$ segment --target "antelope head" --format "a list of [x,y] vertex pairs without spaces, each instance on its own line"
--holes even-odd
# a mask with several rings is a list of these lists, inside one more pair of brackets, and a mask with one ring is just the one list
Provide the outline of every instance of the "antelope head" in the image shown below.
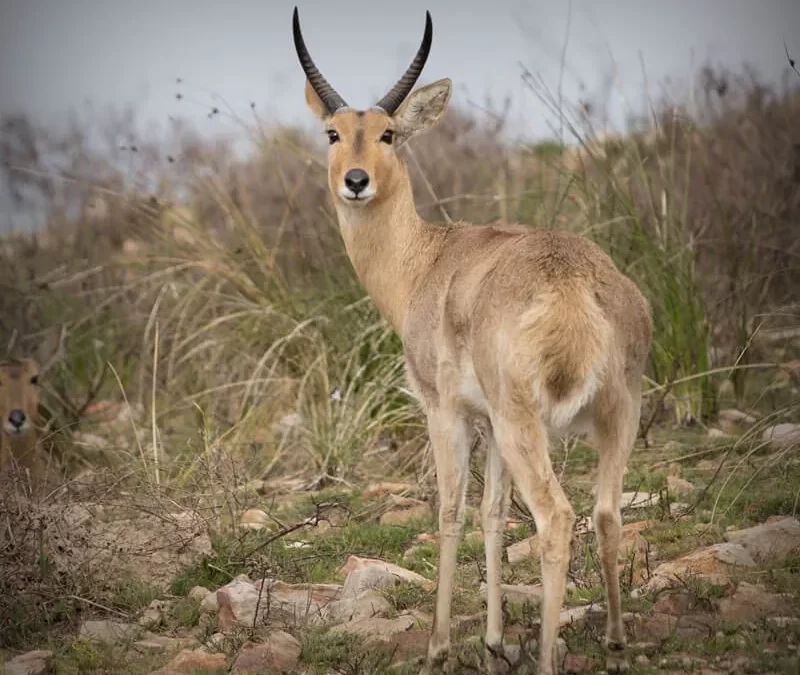
[[10,438],[20,438],[33,433],[39,404],[39,390],[38,381],[40,369],[39,364],[33,359],[23,359],[18,361],[8,361],[0,362],[0,432]]
[[293,15],[293,36],[298,58],[306,76],[305,99],[313,114],[322,122],[329,141],[328,174],[329,188],[339,207],[360,208],[390,200],[402,181],[408,180],[397,150],[411,137],[434,126],[445,111],[451,95],[451,80],[444,78],[411,92],[426,62],[432,42],[432,24],[430,13],[426,11],[426,24],[422,42],[410,66],[388,93],[369,109],[359,110],[351,108],[323,76],[313,61],[305,44],[300,27],[298,12],[296,6]]

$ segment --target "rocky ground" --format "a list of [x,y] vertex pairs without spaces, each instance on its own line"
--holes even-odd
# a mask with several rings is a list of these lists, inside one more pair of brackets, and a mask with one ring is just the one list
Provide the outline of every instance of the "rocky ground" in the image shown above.
[[[225,500],[232,527],[225,530],[209,518],[208,502],[179,503],[167,493],[128,494],[108,484],[103,492],[95,475],[90,489],[78,481],[65,493],[37,506],[20,498],[6,499],[3,547],[8,564],[3,574],[2,639],[5,675],[102,673],[180,675],[219,673],[397,674],[418,673],[432,619],[437,551],[435,496],[424,485],[389,482],[308,492],[301,481],[250,482]],[[637,446],[625,479],[623,544],[619,562],[632,673],[800,673],[800,523],[796,517],[800,479],[796,426],[771,427],[759,434],[760,446],[741,449],[735,426],[753,423],[734,411],[724,411],[716,429],[654,431],[648,448]],[[565,673],[604,673],[602,642],[605,605],[590,517],[594,451],[574,444],[554,450],[554,462],[578,512],[567,601],[562,614],[562,654]],[[507,524],[504,582],[508,668],[511,673],[534,673],[540,585],[537,538],[525,511],[514,505]],[[483,673],[481,638],[484,624],[483,544],[476,510],[468,512],[454,598],[454,654],[449,667],[454,673]],[[479,504],[480,484],[470,489],[469,504]],[[26,551],[36,552],[34,567],[24,567]]]

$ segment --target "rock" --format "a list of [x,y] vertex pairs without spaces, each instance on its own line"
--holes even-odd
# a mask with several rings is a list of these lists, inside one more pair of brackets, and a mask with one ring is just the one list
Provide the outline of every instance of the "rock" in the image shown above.
[[266,580],[264,589],[260,594],[261,583],[237,578],[217,591],[216,595],[219,604],[218,627],[223,632],[232,632],[237,626],[250,627],[268,615],[271,621],[307,622],[314,622],[322,620],[324,608],[341,594],[341,586],[333,584],[286,584],[280,581]]
[[589,605],[584,605],[561,610],[559,616],[559,626],[562,628],[569,625],[582,623],[589,615],[593,608]]
[[[224,633],[231,633],[237,625],[250,627],[254,625],[256,618],[256,609],[259,604],[259,592],[253,584],[242,580],[235,580],[217,590],[216,595],[219,609],[217,620],[220,630]],[[266,597],[263,602],[262,607],[268,604]]]
[[365,489],[363,494],[365,498],[376,497],[387,495],[394,495],[411,492],[415,492],[415,486],[407,483],[385,481],[371,484]]
[[595,661],[589,657],[575,653],[568,653],[565,658],[563,667],[566,674],[578,675],[593,671],[595,665]]
[[[80,569],[99,586],[108,585],[123,577],[140,580],[167,592],[176,574],[212,553],[207,521],[196,511],[169,511],[175,504],[151,503],[141,510],[134,504],[100,504],[88,501],[76,502],[66,506],[55,501],[44,508],[41,514],[44,530],[40,536],[49,543],[48,554],[55,574],[69,574],[76,569]],[[131,494],[123,498],[131,503],[134,499]]]
[[253,508],[245,511],[240,518],[239,527],[243,529],[258,530],[264,529],[269,522],[268,514],[262,510]]
[[638,654],[634,660],[635,664],[639,666],[648,666],[650,663],[650,659],[644,654]]
[[786,448],[792,445],[800,443],[800,424],[786,423],[782,423],[770,427],[764,430],[762,436],[762,440],[769,443],[776,448]]
[[537,535],[532,536],[515,543],[507,547],[506,552],[510,564],[516,564],[530,558],[539,557],[540,553],[540,548]]
[[[509,602],[524,604],[525,602],[542,603],[544,591],[542,584],[530,585],[518,584],[520,585],[501,584],[500,588],[501,592],[501,596]],[[487,592],[487,584],[483,582],[479,586],[481,594],[485,597]]]
[[190,599],[200,604],[211,592],[206,588],[202,586],[194,586],[189,592],[187,596]]
[[[342,594],[342,586],[335,584],[287,584],[283,582],[271,580],[265,580],[266,587],[262,596],[262,605],[266,608],[268,598],[270,620],[276,622],[282,621],[299,623],[308,622],[314,623],[323,619],[325,608],[332,602],[339,599]],[[257,590],[262,584],[258,581],[255,585]]]
[[204,614],[212,614],[219,611],[219,604],[217,594],[216,592],[208,592],[200,603],[200,611]]
[[358,634],[368,638],[384,639],[409,630],[413,627],[416,622],[413,616],[407,615],[402,615],[395,618],[372,617],[360,619],[336,626],[331,629],[332,632],[345,632]]
[[716,618],[712,615],[698,613],[676,616],[670,613],[652,611],[652,613],[645,615],[637,615],[634,625],[634,631],[638,639],[661,641],[674,637],[688,640],[705,639],[714,635],[716,628]]
[[733,543],[722,543],[699,549],[678,559],[660,564],[655,570],[645,586],[645,591],[655,591],[682,585],[688,577],[700,577],[714,584],[723,585],[730,584],[731,576],[743,567],[748,568],[756,565],[751,555],[743,546]]
[[164,601],[156,599],[152,601],[148,607],[144,611],[138,621],[139,625],[146,629],[151,630],[161,625],[163,621],[166,604]]
[[624,570],[630,564],[628,573],[634,585],[641,585],[647,580],[649,543],[639,532],[648,525],[650,521],[642,521],[624,526],[622,527],[618,560],[620,570]]
[[197,640],[193,638],[175,638],[148,633],[132,644],[132,648],[136,651],[145,654],[165,653],[179,649],[189,649],[197,646]]
[[226,658],[224,654],[218,653],[210,653],[199,650],[183,650],[166,665],[150,675],[194,675],[215,674],[226,667]]
[[740,545],[757,561],[762,563],[780,561],[792,554],[800,552],[800,522],[792,517],[786,517],[781,519],[741,530],[730,531],[725,533],[725,539],[729,542]]
[[747,427],[751,426],[757,422],[758,418],[753,415],[744,412],[737,409],[724,409],[719,411],[718,416],[718,422],[721,429],[727,433],[737,434],[740,427]]
[[132,639],[138,635],[140,629],[136,625],[109,620],[87,620],[81,625],[79,633],[81,637],[87,638],[105,644],[114,644],[125,640]]
[[364,558],[354,555],[350,555],[344,565],[339,569],[338,574],[346,577],[342,595],[357,594],[367,589],[392,587],[400,583],[415,583],[429,589],[434,587],[435,583],[419,574],[392,563],[378,559]]
[[387,616],[393,607],[385,595],[375,590],[369,590],[356,596],[349,596],[332,602],[326,605],[324,612],[325,619],[337,623],[342,623],[380,616]]
[[247,643],[242,646],[234,662],[232,671],[234,675],[255,675],[265,672],[290,672],[296,669],[300,658],[301,650],[300,643],[291,635],[283,631],[274,631],[268,635],[265,641],[260,643]]
[[631,509],[644,508],[657,505],[659,502],[659,494],[651,494],[635,491],[633,492],[623,492],[621,499],[621,509]]
[[707,434],[709,438],[725,438],[729,435],[722,430],[717,428],[708,428],[708,434]]
[[741,623],[757,621],[767,618],[789,613],[792,607],[791,601],[781,594],[772,593],[760,586],[741,581],[732,596],[720,599],[717,604],[720,615],[726,621]]
[[0,660],[0,666],[4,666],[2,672],[6,675],[49,675],[54,672],[54,656],[51,651],[39,650],[34,650],[18,656],[8,661],[3,664]]
[[432,517],[432,510],[429,504],[425,502],[414,500],[414,505],[406,507],[393,509],[381,515],[379,522],[383,525],[404,525],[415,521],[426,520]]
[[675,475],[669,475],[667,478],[667,486],[670,492],[675,495],[685,495],[690,494],[695,491],[695,486],[688,481]]

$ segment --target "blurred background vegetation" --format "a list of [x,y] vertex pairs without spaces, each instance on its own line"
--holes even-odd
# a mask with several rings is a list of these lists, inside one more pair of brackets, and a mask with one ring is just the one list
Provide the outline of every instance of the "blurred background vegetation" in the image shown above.
[[[37,126],[24,116],[7,115],[0,122],[2,167],[18,207],[44,209],[47,223],[40,231],[7,233],[0,241],[0,355],[31,354],[55,326],[65,329],[63,352],[43,386],[47,436],[73,472],[92,464],[140,470],[137,475],[181,489],[205,478],[300,476],[311,485],[353,482],[371,475],[423,476],[431,470],[420,409],[405,390],[399,338],[383,322],[357,282],[341,243],[326,186],[324,143],[291,127],[266,126],[254,115],[232,120],[249,135],[251,151],[243,158],[229,138],[206,139],[180,122],[166,143],[138,136],[132,115],[117,114],[100,121],[75,120],[64,133]],[[791,71],[781,87],[766,86],[753,75],[704,67],[698,74],[692,110],[668,100],[651,102],[650,114],[616,137],[600,133],[591,104],[565,106],[529,75],[526,81],[568,131],[564,140],[509,142],[502,111],[451,110],[439,127],[405,151],[412,172],[419,212],[428,219],[523,223],[533,227],[570,229],[593,237],[648,296],[654,311],[655,337],[644,389],[643,435],[651,423],[708,424],[722,404],[746,408],[766,407],[773,418],[796,419],[797,399],[781,382],[779,364],[796,358],[800,319],[800,81]],[[85,440],[94,419],[113,403],[132,413],[117,440],[95,445]]]

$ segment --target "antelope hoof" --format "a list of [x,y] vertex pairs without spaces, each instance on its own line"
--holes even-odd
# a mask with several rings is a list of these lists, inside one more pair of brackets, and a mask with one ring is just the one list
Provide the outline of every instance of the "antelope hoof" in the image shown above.
[[490,645],[486,644],[485,660],[487,671],[490,675],[504,675],[510,672],[511,668],[511,663],[502,644],[496,645]]
[[627,658],[625,654],[625,645],[621,643],[607,642],[606,665],[606,671],[613,673],[619,673],[628,672],[630,666]]

